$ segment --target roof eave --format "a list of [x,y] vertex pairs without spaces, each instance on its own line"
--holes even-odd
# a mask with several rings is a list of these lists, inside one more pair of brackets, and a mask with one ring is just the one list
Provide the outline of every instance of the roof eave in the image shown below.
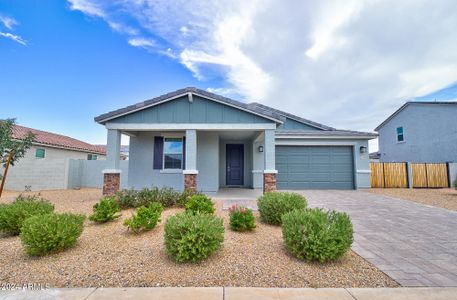
[[142,110],[159,105],[166,102],[188,95],[190,93],[194,95],[214,101],[219,103],[225,105],[236,108],[243,111],[265,118],[280,124],[283,124],[284,122],[278,118],[274,118],[274,117],[259,113],[252,110],[228,103],[207,95],[201,93],[197,90],[192,90],[184,89],[181,93],[147,105],[140,106],[141,103],[134,105],[139,107],[138,108],[109,116],[110,113],[103,114],[98,116],[94,118],[94,121],[102,125],[109,121],[120,117],[126,115]]

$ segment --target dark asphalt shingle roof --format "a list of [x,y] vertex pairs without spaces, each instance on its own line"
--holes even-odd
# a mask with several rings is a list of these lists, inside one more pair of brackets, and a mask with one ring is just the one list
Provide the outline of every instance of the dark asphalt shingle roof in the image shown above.
[[192,93],[196,95],[200,95],[207,98],[214,99],[223,103],[240,108],[277,121],[281,123],[283,119],[281,116],[273,112],[260,109],[255,107],[251,107],[247,104],[225,97],[203,90],[193,87],[187,87],[176,91],[161,95],[157,97],[132,105],[113,111],[103,114],[95,118],[95,121],[99,123],[103,123],[109,119],[132,112],[145,107],[153,106],[166,100],[172,98],[187,94],[188,93]]
[[183,96],[190,93],[221,102],[256,114],[274,120],[279,123],[285,122],[286,117],[302,123],[321,129],[320,131],[281,130],[277,130],[277,134],[286,135],[294,135],[323,136],[369,136],[376,137],[378,134],[345,130],[339,130],[301,117],[255,102],[248,104],[225,97],[200,89],[193,87],[186,87],[139,103],[103,114],[95,118],[96,122],[103,124],[109,120],[144,108],[156,105],[175,97]]
[[261,109],[265,111],[270,111],[270,112],[285,116],[286,117],[297,121],[303,123],[307,124],[311,126],[319,128],[323,130],[334,130],[336,129],[331,127],[300,117],[283,111],[255,102],[247,104],[249,105],[249,106],[257,109]]

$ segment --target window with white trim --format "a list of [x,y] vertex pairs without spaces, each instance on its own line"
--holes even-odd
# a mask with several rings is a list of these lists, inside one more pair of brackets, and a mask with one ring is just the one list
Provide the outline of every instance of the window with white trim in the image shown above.
[[170,138],[164,137],[163,158],[163,169],[182,169],[183,157],[183,138],[175,138],[177,137]]
[[404,132],[403,127],[397,127],[396,130],[397,138],[397,142],[404,142]]

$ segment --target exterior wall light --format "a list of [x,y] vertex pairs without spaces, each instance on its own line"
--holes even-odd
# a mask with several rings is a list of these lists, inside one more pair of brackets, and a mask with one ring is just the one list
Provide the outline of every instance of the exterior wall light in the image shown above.
[[264,152],[264,147],[263,146],[259,146],[258,149],[259,152]]
[[362,154],[367,153],[367,147],[365,146],[360,146],[360,153]]

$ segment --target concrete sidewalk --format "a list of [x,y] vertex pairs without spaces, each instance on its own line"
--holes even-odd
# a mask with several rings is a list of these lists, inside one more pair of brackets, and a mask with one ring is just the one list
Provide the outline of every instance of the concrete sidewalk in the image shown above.
[[395,299],[402,300],[406,299],[417,300],[452,300],[457,299],[457,288],[343,288],[337,288],[333,289],[327,288],[318,289],[306,288],[256,288],[216,287],[200,288],[186,287],[184,288],[166,287],[164,288],[103,288],[59,289],[51,289],[36,291],[25,291],[21,290],[9,291],[0,291],[0,299],[32,299],[36,300],[53,299],[97,300],[120,299],[163,299],[210,300],[254,300],[287,299],[352,300],[380,300]]

